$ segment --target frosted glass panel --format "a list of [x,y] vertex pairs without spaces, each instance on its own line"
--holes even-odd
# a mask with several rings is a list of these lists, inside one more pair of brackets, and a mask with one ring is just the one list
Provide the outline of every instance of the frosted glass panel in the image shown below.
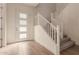
[[1,10],[0,12],[0,18],[1,16]]
[[1,18],[0,20],[0,40],[1,38]]
[[0,31],[0,40],[1,38],[1,29]]
[[26,32],[27,31],[26,27],[20,27],[19,30],[21,32]]
[[[1,18],[0,20],[0,39],[1,39]],[[0,17],[1,17],[1,16],[0,15]],[[0,40],[0,41],[1,41],[1,40]]]
[[20,18],[26,19],[27,17],[27,15],[23,13],[20,13],[19,17],[20,15]]
[[20,20],[20,25],[27,25],[26,20]]
[[0,29],[1,27],[1,18],[0,20]]
[[27,38],[27,35],[25,34],[20,34],[20,39]]

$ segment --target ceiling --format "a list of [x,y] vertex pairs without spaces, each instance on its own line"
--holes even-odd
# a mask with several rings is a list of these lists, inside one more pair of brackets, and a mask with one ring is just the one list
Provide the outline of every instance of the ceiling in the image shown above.
[[35,7],[40,3],[23,3],[27,5],[27,6],[31,6]]

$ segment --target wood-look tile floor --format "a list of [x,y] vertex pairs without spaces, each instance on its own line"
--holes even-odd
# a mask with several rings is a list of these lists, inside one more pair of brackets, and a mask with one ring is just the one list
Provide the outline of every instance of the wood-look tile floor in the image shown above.
[[61,55],[79,55],[79,46],[75,45],[61,52]]
[[0,48],[0,55],[52,55],[52,53],[45,48],[39,44],[33,41],[26,41],[24,42],[23,42],[12,44],[2,48]]

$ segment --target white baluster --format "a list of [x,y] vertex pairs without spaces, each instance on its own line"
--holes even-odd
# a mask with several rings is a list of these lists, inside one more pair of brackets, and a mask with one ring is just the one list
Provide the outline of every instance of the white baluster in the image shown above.
[[58,24],[57,26],[57,53],[59,56],[60,52],[60,28]]

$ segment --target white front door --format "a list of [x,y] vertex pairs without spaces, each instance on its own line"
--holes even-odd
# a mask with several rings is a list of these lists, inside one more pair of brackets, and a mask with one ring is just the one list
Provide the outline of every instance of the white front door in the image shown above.
[[28,17],[27,13],[19,12],[17,14],[16,27],[16,38],[18,41],[22,41],[27,40],[27,21]]
[[22,5],[22,8],[18,7],[16,7],[15,12],[16,17],[15,15],[15,22],[14,20],[15,24],[14,22],[15,26],[15,29],[16,27],[15,32],[15,39],[16,41],[14,42],[19,41],[29,40],[33,40],[34,35],[33,37],[34,27],[33,28],[34,24],[34,20],[33,22],[34,18],[34,9],[29,7],[23,7]]

